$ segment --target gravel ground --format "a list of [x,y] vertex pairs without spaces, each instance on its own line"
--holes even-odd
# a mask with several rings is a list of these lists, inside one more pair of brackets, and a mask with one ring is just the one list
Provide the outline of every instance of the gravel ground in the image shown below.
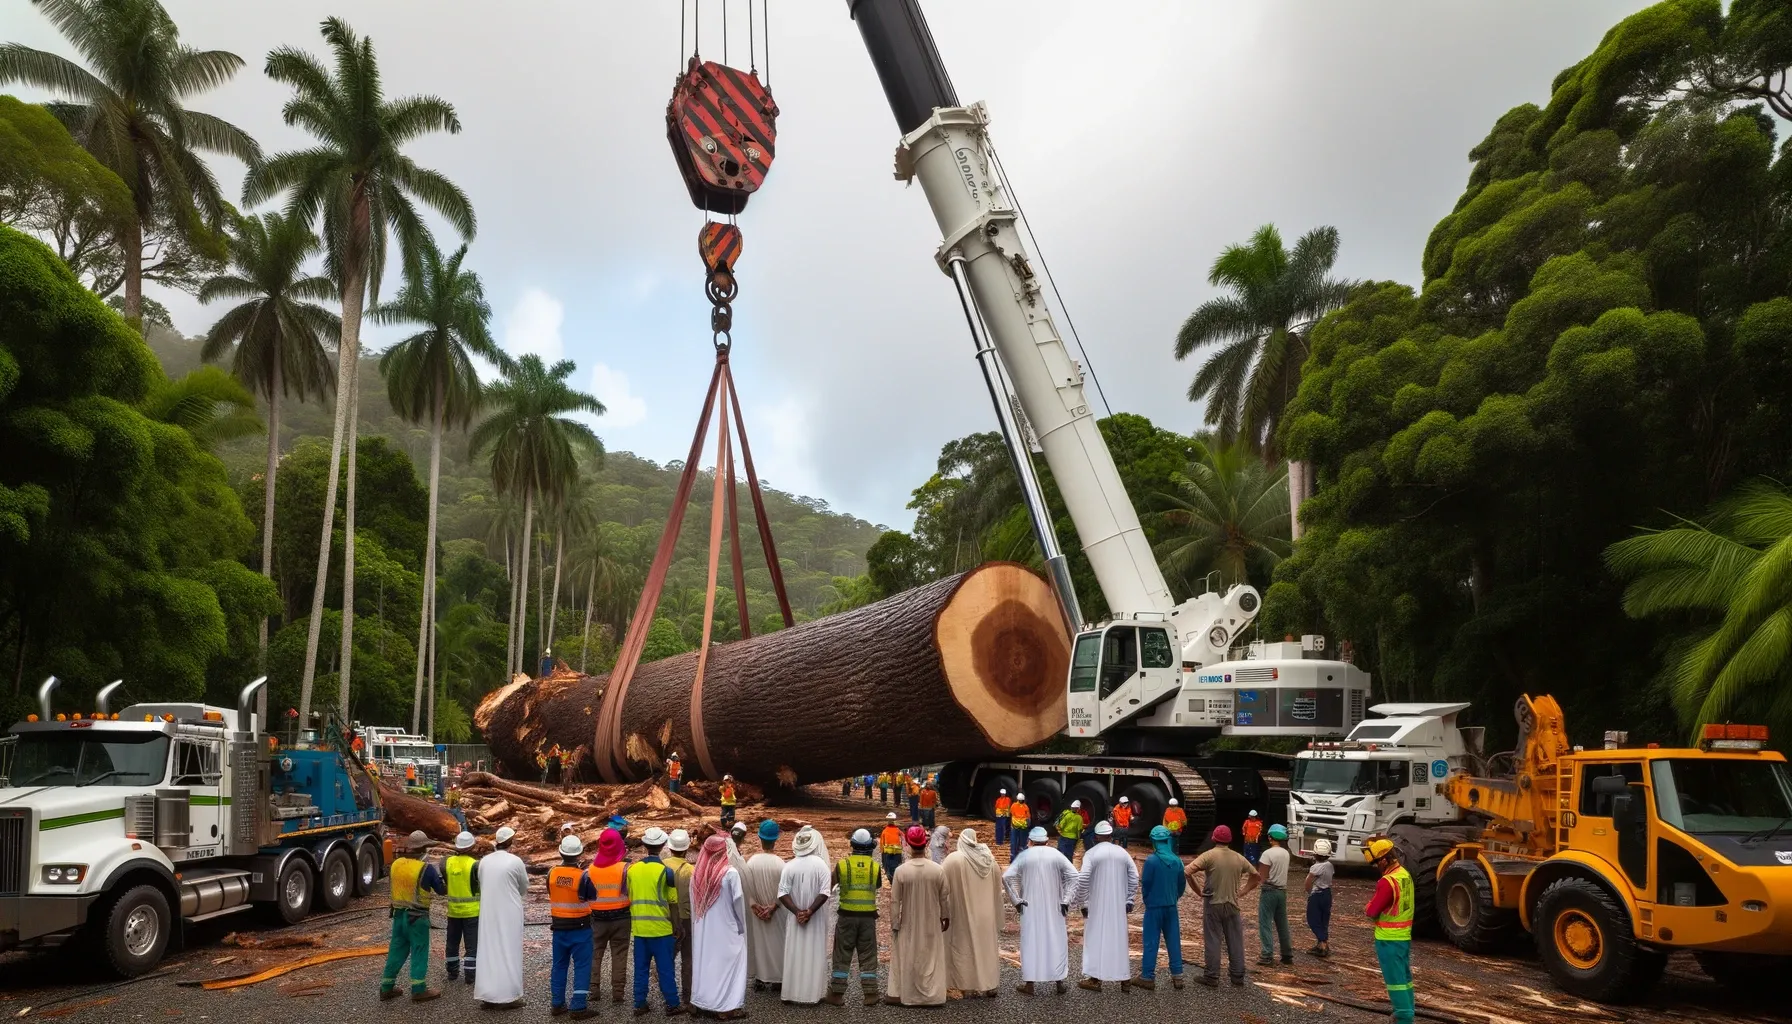
[[[383,898],[369,897],[340,914],[317,917],[291,928],[272,928],[244,914],[195,927],[187,950],[169,958],[160,972],[130,984],[93,983],[94,967],[72,951],[28,952],[0,956],[0,1017],[97,1022],[180,1018],[239,1022],[364,1021],[367,1016],[444,1019],[533,1019],[546,1016],[549,965],[545,894],[534,891],[525,941],[529,1007],[507,1014],[481,1014],[465,983],[449,987],[444,998],[422,1007],[376,1001],[382,956],[319,965],[243,989],[207,992],[178,983],[244,974],[321,951],[384,944],[387,931]],[[1145,1021],[1377,1021],[1387,1017],[1329,1000],[1373,1003],[1384,1000],[1366,921],[1359,914],[1373,886],[1369,874],[1352,871],[1338,878],[1332,958],[1323,962],[1299,952],[1292,968],[1252,968],[1247,986],[1212,990],[1191,983],[1183,992],[1170,989],[1160,962],[1158,992],[1092,993],[1071,988],[1067,995],[1020,996],[1011,990],[1018,979],[1018,926],[1010,913],[1001,940],[1006,966],[1002,996],[995,1001],[967,999],[928,1011],[858,1005],[854,981],[846,1008],[785,1007],[771,994],[749,994],[747,1008],[757,1020],[780,1022],[842,1016],[868,1020],[926,1019],[1004,1024],[1118,1014]],[[1418,942],[1413,955],[1420,1004],[1444,1019],[1486,1024],[1566,1024],[1579,1021],[1678,1024],[1691,1021],[1786,1021],[1778,1002],[1742,1002],[1706,980],[1688,958],[1679,958],[1645,1006],[1597,1007],[1561,995],[1531,956],[1519,951],[1507,958],[1470,957],[1441,942]],[[823,829],[836,856],[844,853],[850,829],[879,822],[885,809],[827,794],[818,786],[809,805],[780,812]],[[1184,903],[1183,943],[1190,981],[1200,972],[1200,910],[1191,898]],[[316,936],[322,948],[247,949],[226,943],[233,928],[261,941]],[[1290,881],[1291,923],[1297,951],[1311,944],[1302,918],[1299,874]],[[1071,915],[1072,979],[1077,979],[1081,921]],[[1256,955],[1254,898],[1247,909],[1247,954]],[[436,932],[431,984],[441,984],[442,934]],[[627,1007],[598,1003],[602,1019],[629,1019]],[[988,822],[941,819],[955,830],[968,825],[987,835]],[[1133,936],[1135,963],[1140,942],[1136,915]],[[887,964],[887,932],[879,947]]]

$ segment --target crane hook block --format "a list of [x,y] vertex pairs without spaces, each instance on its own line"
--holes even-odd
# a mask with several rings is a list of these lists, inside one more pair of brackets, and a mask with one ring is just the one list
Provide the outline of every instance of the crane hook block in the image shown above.
[[678,80],[666,113],[668,139],[695,207],[713,213],[738,213],[762,184],[775,152],[777,105],[756,74],[692,57],[684,74]]
[[705,224],[699,233],[699,251],[706,267],[710,272],[731,270],[741,254],[743,247],[743,236],[738,226],[710,221]]

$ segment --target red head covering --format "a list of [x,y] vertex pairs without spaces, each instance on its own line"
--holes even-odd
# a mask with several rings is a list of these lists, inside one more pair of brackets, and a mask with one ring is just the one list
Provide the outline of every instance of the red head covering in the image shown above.
[[694,919],[703,917],[719,898],[722,877],[730,866],[727,837],[715,833],[705,840],[695,864],[691,883],[692,911]]
[[1223,845],[1229,844],[1232,840],[1232,833],[1229,827],[1223,824],[1215,827],[1212,833],[1212,839],[1215,843]]
[[930,833],[921,825],[912,825],[905,834],[906,843],[911,847],[918,848],[926,848],[930,842]]
[[599,837],[592,866],[607,867],[615,864],[622,860],[626,852],[625,842],[619,832],[614,829],[605,828]]

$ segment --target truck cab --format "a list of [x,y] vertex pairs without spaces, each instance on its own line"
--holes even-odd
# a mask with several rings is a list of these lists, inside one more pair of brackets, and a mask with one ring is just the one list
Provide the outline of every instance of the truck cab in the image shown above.
[[1462,811],[1438,793],[1438,785],[1481,749],[1481,729],[1458,727],[1457,716],[1471,705],[1464,703],[1383,703],[1370,708],[1371,717],[1356,723],[1342,742],[1315,741],[1297,755],[1291,779],[1288,810],[1291,852],[1308,858],[1317,839],[1328,839],[1336,856],[1360,862],[1363,844],[1373,837],[1390,834],[1397,825],[1433,826],[1461,821]]
[[0,782],[0,949],[60,943],[86,931],[117,973],[129,976],[149,971],[179,937],[180,926],[266,904],[290,924],[320,906],[338,910],[354,893],[369,891],[379,875],[381,810],[373,780],[338,750],[318,748],[269,749],[258,731],[252,710],[257,680],[234,709],[191,703],[138,703],[119,712],[51,713],[48,685],[40,694],[43,711],[12,727],[7,775]]
[[365,756],[374,764],[382,777],[400,783],[407,779],[407,768],[414,768],[416,777],[415,786],[440,791],[443,767],[441,758],[434,744],[426,737],[410,734],[399,728],[369,726],[358,729],[358,734],[363,741]]

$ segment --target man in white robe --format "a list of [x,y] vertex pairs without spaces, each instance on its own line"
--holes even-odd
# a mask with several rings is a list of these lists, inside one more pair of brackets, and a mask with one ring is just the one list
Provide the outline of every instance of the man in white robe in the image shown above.
[[1140,890],[1140,878],[1137,866],[1129,854],[1111,841],[1114,828],[1104,821],[1097,824],[1094,831],[1095,844],[1084,852],[1083,865],[1071,902],[1081,907],[1086,921],[1083,938],[1082,973],[1086,976],[1077,984],[1084,989],[1100,992],[1103,981],[1118,981],[1123,992],[1130,989],[1131,970],[1127,916],[1133,912]]
[[793,859],[784,865],[778,890],[779,902],[786,912],[785,921],[784,961],[781,997],[785,1003],[809,1005],[819,1003],[826,994],[831,972],[828,907],[831,890],[831,863],[821,833],[806,825],[797,833],[793,842]]
[[781,910],[777,897],[785,861],[774,852],[781,830],[775,821],[768,819],[761,823],[758,833],[763,849],[748,859],[742,877],[742,888],[749,912],[747,931],[750,976],[755,991],[762,991],[768,987],[775,991],[780,988],[783,978],[785,922],[778,916]]
[[897,870],[892,887],[891,914],[892,949],[886,1003],[909,1006],[944,1005],[947,987],[946,934],[951,926],[950,909],[951,895],[943,868],[927,858],[928,832],[917,824],[905,833],[905,843],[909,848],[909,859]]
[[1036,982],[1053,982],[1059,995],[1064,993],[1069,969],[1067,915],[1079,875],[1070,861],[1052,845],[1045,827],[1033,827],[1028,834],[1030,845],[1013,860],[1003,875],[1003,884],[1020,917],[1020,947],[1022,983],[1016,987],[1021,994],[1034,995]]
[[997,997],[1000,978],[999,938],[1005,914],[1002,882],[992,850],[978,841],[975,830],[967,828],[960,833],[956,850],[946,857],[943,866],[949,897],[949,916],[954,926],[947,932],[948,960],[948,992],[987,997]]
[[524,905],[528,884],[528,876],[524,862],[508,850],[516,832],[507,826],[497,830],[495,851],[481,859],[476,867],[481,895],[479,926],[482,947],[474,991],[475,998],[488,1009],[505,1009],[523,1006],[524,981],[523,960]]
[[707,838],[696,862],[691,884],[693,920],[693,980],[688,995],[690,1004],[698,1010],[724,1020],[745,1016],[743,1008],[747,985],[747,964],[746,927],[750,918],[742,892],[740,873],[731,863],[733,842],[718,835]]

